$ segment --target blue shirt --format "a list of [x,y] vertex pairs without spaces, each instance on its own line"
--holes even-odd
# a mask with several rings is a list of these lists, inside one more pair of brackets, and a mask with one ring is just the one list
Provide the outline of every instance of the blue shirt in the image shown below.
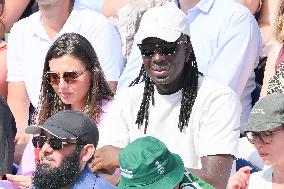
[[[116,187],[108,183],[101,178],[94,174],[93,173],[87,165],[84,170],[81,173],[78,179],[77,178],[75,182],[73,185],[70,189],[115,189]],[[33,185],[32,189],[36,189]]]
[[[212,77],[229,86],[240,96],[243,108],[243,114],[241,120],[242,123],[246,122],[251,109],[251,93],[255,88],[255,80],[254,69],[257,65],[262,46],[261,37],[258,25],[254,17],[248,9],[232,0],[201,0],[196,6],[188,10],[188,18],[191,30],[191,40],[196,57],[199,71],[207,76]],[[118,91],[127,86],[138,76],[142,63],[142,58],[134,37],[134,44],[126,66],[119,80],[118,87]],[[176,3],[174,0],[168,3]]]
[[101,12],[102,10],[103,5],[105,1],[106,0],[77,0],[79,7],[83,8],[87,8],[95,10]]

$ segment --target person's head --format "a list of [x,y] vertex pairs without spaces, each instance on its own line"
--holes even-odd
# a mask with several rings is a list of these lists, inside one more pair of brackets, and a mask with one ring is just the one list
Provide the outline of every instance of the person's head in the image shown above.
[[182,97],[178,128],[181,132],[188,124],[188,120],[197,94],[198,82],[198,72],[196,60],[190,39],[190,30],[188,20],[184,12],[183,12],[174,5],[167,4],[162,6],[149,9],[142,17],[139,29],[136,34],[136,38],[142,56],[143,62],[139,76],[130,84],[133,85],[145,80],[145,85],[143,98],[140,109],[138,113],[136,122],[139,128],[143,123],[145,118],[145,127],[144,132],[146,133],[148,122],[148,110],[150,103],[154,104],[154,98],[153,96],[155,87],[161,95],[170,95],[182,89]]
[[41,124],[49,117],[55,113],[64,109],[70,109],[82,111],[96,122],[101,112],[102,100],[109,100],[114,96],[106,81],[95,51],[89,41],[84,37],[79,34],[73,33],[67,33],[59,37],[50,48],[47,53],[45,60],[43,72],[39,111],[39,123]]
[[99,139],[99,133],[95,123],[90,120],[86,115],[78,111],[66,110],[57,113],[46,120],[43,125],[37,126],[30,126],[26,129],[26,133],[30,134],[34,134],[32,141],[35,148],[40,148],[40,161],[34,174],[33,183],[37,188],[59,188],[73,183],[81,172],[93,158],[94,153]]
[[272,166],[277,164],[284,165],[284,154],[283,150],[284,144],[284,94],[280,93],[272,93],[257,102],[253,108],[250,115],[248,122],[244,126],[245,133],[249,141],[254,144],[258,152],[264,163]]
[[284,43],[284,0],[278,0],[278,4],[275,18],[274,24],[274,28],[275,36],[276,40],[280,43]]
[[182,160],[179,155],[170,152],[167,148],[164,143],[157,139],[153,137],[148,136],[137,139],[126,146],[121,152],[119,156],[119,161],[120,165],[121,175],[119,184],[117,188],[120,189],[136,188],[151,189],[173,189],[178,186],[181,182],[184,176],[184,165]]

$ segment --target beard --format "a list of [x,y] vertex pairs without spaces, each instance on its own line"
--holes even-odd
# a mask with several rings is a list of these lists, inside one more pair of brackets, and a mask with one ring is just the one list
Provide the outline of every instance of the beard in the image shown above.
[[76,180],[79,175],[80,171],[80,159],[79,157],[80,151],[77,147],[75,151],[75,152],[69,156],[64,158],[62,162],[59,167],[53,168],[49,168],[49,165],[39,163],[35,172],[33,175],[33,185],[38,189],[58,189],[62,187],[67,186],[71,184]]

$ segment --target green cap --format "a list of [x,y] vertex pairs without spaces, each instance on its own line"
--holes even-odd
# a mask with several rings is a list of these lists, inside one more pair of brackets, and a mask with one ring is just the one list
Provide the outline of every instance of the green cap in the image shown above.
[[184,165],[182,159],[176,154],[170,152],[167,148],[164,143],[157,139],[153,137],[148,136],[137,139],[131,143],[123,149],[119,156],[120,167],[121,171],[121,175],[120,182],[117,189],[139,188],[148,189],[172,189],[179,184],[182,180],[184,176]]
[[251,111],[249,119],[247,123],[243,125],[244,130],[246,131],[250,131],[257,132],[270,130],[278,127],[284,124],[284,94],[280,93],[272,93],[261,99],[257,102]]

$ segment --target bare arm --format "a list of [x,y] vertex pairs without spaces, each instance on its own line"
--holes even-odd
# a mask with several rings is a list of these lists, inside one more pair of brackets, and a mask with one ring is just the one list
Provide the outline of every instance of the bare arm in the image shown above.
[[216,155],[214,156],[206,156],[201,158],[202,168],[200,169],[188,169],[191,173],[207,182],[212,185],[218,189],[222,189],[226,188],[229,176],[231,171],[233,160],[233,156],[229,155]]
[[[5,9],[3,17],[3,22],[5,25],[5,32],[9,32],[14,23],[18,20],[26,8],[30,1],[31,0],[20,0],[22,1],[14,0],[5,0]],[[3,35],[2,33],[0,36],[2,37]]]
[[17,130],[17,134],[15,140],[16,145],[15,147],[14,162],[19,163],[20,163],[22,155],[27,143],[30,138],[30,135],[24,134],[25,132],[24,131],[28,124],[29,108],[30,102],[26,89],[24,82],[9,82],[8,85],[8,96],[7,101],[10,108],[15,118]]
[[277,4],[275,1],[267,0],[263,0],[262,9],[261,7],[260,16],[258,22],[261,32],[262,36],[262,40],[263,44],[265,44],[271,39],[273,32],[273,23],[275,16],[278,2]]
[[103,5],[102,10],[103,14],[107,17],[110,17],[116,14],[119,9],[120,8],[125,5],[132,0],[105,0],[104,4]]
[[271,49],[268,55],[268,57],[265,68],[263,83],[260,96],[261,98],[267,95],[268,85],[269,80],[275,73],[275,64],[279,53],[281,48],[281,44],[274,44]]
[[7,101],[10,108],[15,118],[17,129],[18,134],[23,134],[24,132],[24,130],[28,124],[29,108],[30,102],[26,89],[24,82],[9,82],[8,85],[8,96]]

